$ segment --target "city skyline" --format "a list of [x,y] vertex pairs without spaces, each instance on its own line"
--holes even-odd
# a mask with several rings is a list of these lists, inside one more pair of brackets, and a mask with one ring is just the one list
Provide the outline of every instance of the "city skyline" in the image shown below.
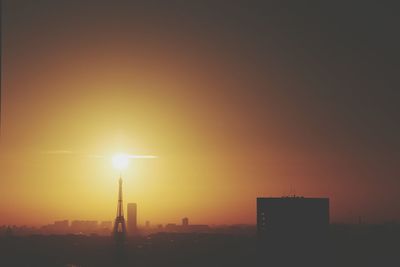
[[207,266],[230,267],[293,266],[400,266],[398,247],[400,239],[400,80],[399,76],[400,44],[398,6],[386,1],[169,0],[0,0],[0,265],[20,267],[192,267]]
[[357,223],[360,217],[366,222],[377,223],[400,220],[399,119],[397,57],[398,53],[397,16],[389,4],[315,3],[311,6],[300,3],[287,4],[264,1],[225,3],[186,3],[158,1],[154,5],[141,1],[117,1],[113,4],[106,0],[65,1],[39,1],[3,0],[2,5],[0,179],[0,225],[42,225],[65,218],[84,218],[88,220],[114,219],[116,202],[115,189],[120,173],[113,168],[111,157],[118,152],[137,156],[123,173],[125,203],[136,203],[140,208],[138,219],[156,224],[178,221],[185,216],[197,224],[256,224],[255,199],[260,196],[273,197],[292,195],[330,198],[331,222]]

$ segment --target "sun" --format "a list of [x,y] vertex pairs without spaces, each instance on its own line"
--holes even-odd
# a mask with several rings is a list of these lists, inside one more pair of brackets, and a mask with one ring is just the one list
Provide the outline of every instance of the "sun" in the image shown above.
[[115,168],[119,170],[123,170],[127,168],[128,167],[129,159],[129,155],[121,153],[117,154],[112,157],[112,163],[114,167]]

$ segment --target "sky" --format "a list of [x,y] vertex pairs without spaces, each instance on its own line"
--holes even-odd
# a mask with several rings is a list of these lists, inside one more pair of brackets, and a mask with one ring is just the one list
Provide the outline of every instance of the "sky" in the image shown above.
[[111,165],[111,155],[120,152],[158,157],[150,159],[131,159],[128,169],[124,171],[124,202],[137,202],[139,225],[148,220],[154,224],[179,223],[182,217],[189,217],[191,223],[222,224],[255,223],[256,197],[275,197],[291,195],[310,197],[330,197],[331,222],[357,222],[360,216],[364,222],[382,222],[400,219],[400,164],[399,51],[400,39],[398,32],[399,18],[391,4],[339,1],[208,1],[80,1],[44,0],[36,1],[6,0],[2,3],[2,93],[0,155],[0,224],[39,225],[62,219],[113,220],[116,210],[119,172]]

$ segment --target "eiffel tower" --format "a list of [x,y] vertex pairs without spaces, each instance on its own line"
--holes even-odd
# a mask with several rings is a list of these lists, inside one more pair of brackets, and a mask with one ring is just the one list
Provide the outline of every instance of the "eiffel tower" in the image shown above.
[[123,211],[122,189],[122,178],[120,175],[119,182],[119,193],[117,209],[117,213],[114,224],[113,234],[115,239],[117,243],[122,244],[124,243],[126,236],[126,228],[124,216]]

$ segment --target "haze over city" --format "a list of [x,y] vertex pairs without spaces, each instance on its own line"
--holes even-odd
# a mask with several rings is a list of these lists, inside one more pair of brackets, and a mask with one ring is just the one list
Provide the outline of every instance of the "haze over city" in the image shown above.
[[359,220],[381,223],[400,219],[399,138],[398,69],[394,67],[399,57],[398,18],[394,8],[382,5],[341,3],[292,4],[289,8],[274,2],[232,3],[202,2],[182,4],[175,1],[160,1],[154,5],[145,1],[88,1],[10,1],[2,1],[2,76],[0,162],[0,225],[43,225],[61,219],[111,220],[115,218],[119,172],[112,165],[112,155],[119,153],[155,156],[151,158],[131,158],[127,169],[123,171],[125,201],[138,203],[138,223],[142,225],[148,220],[155,224],[177,223],[187,215],[195,224],[256,224],[256,197],[298,195],[330,198],[331,222],[355,223]]

